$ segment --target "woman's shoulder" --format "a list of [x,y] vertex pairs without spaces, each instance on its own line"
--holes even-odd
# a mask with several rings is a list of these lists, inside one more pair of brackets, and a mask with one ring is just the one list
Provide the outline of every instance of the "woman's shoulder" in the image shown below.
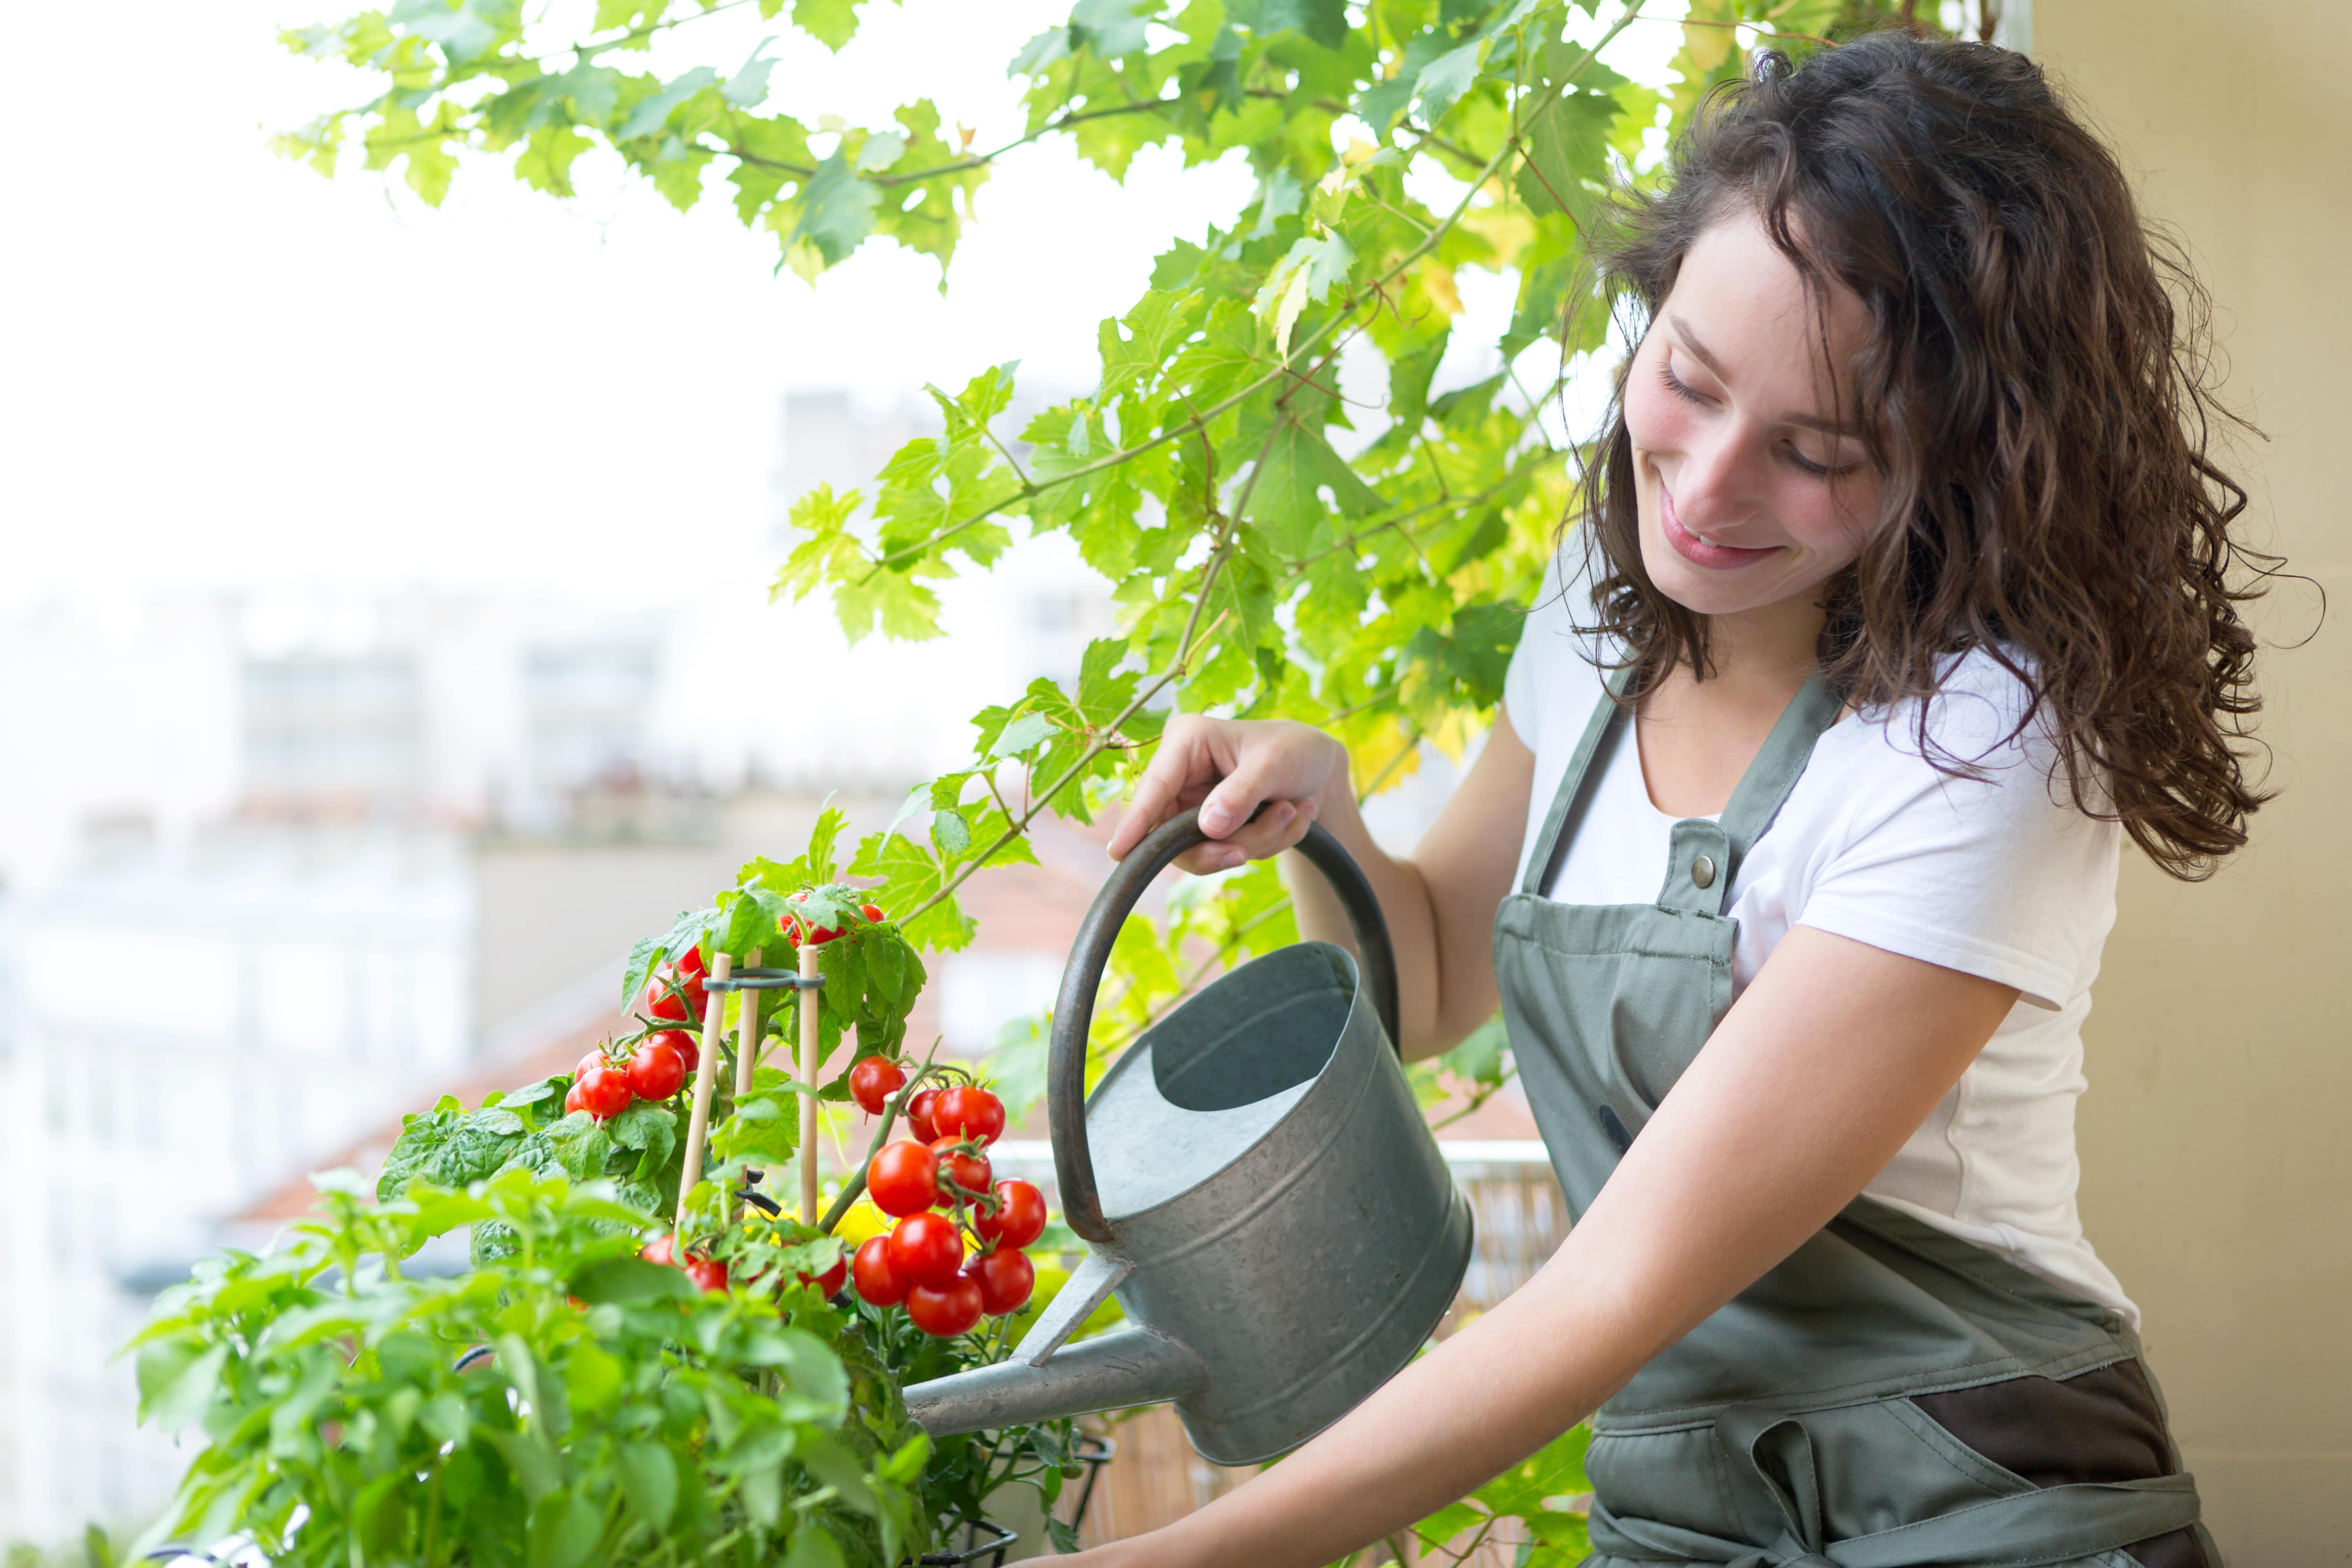
[[2032,661],[2012,652],[1980,646],[1948,658],[1938,674],[1935,691],[1926,697],[1908,697],[1857,713],[1863,728],[1897,756],[1945,772],[1999,773],[2028,765],[2045,772],[2054,756],[2048,710],[2038,705]]
[[1549,713],[1568,711],[1579,726],[1603,688],[1602,669],[1620,658],[1615,640],[1590,628],[1595,617],[1591,596],[1593,579],[1584,552],[1572,534],[1555,553],[1528,611],[1506,678],[1505,706],[1514,729],[1532,750]]
[[2013,654],[1981,647],[1952,657],[1939,674],[1935,692],[1859,711],[1826,737],[1836,758],[1830,773],[1842,779],[1849,824],[1858,831],[1902,818],[1955,825],[1963,817],[2022,845],[2053,834],[2095,833],[2102,825],[2095,816],[2102,799],[2095,778],[2079,794],[2063,770],[2047,705],[2037,703],[2033,667]]

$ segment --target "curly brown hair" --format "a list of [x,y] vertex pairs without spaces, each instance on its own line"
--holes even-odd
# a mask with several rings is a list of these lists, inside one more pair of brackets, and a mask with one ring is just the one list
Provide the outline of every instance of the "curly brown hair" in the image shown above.
[[[1832,686],[1864,709],[1917,698],[1919,745],[1948,773],[1971,770],[1931,747],[1927,702],[1956,655],[1981,647],[2023,683],[2029,699],[2018,726],[2042,725],[2078,809],[2121,825],[2168,873],[2195,880],[2245,841],[2247,818],[2267,796],[2246,777],[2254,637],[2239,613],[2278,563],[2231,536],[2247,493],[2208,453],[2215,426],[2242,426],[2212,392],[2207,300],[2178,244],[2143,221],[2120,163],[2024,57],[1985,45],[1929,41],[1890,31],[1819,52],[1797,68],[1767,51],[1746,80],[1717,89],[1674,148],[1670,180],[1654,195],[1627,197],[1601,261],[1640,335],[1702,230],[1735,205],[1755,212],[1821,301],[1833,279],[1861,298],[1874,324],[1849,395],[1871,460],[1885,477],[1882,516],[1857,563],[1827,585],[1820,660]],[[1678,663],[1709,675],[1706,621],[1662,595],[1643,568],[1622,370],[1616,405],[1580,496],[1599,631],[1620,640],[1642,686]]]

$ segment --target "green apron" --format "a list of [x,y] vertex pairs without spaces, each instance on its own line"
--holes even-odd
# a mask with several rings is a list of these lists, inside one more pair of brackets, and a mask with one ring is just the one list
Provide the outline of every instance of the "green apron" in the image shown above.
[[[2121,1315],[2058,1289],[1993,1254],[1866,1198],[1856,1198],[1821,1232],[1647,1365],[1597,1414],[1587,1468],[1593,1488],[1591,1568],[1659,1562],[1849,1568],[2078,1563],[2136,1568],[2121,1547],[2191,1525],[2216,1565],[2189,1475],[2040,1488],[1961,1443],[1910,1399],[2021,1377],[2064,1378],[2138,1356],[2137,1340]],[[1604,695],[1568,766],[1519,889],[1498,910],[1494,952],[1508,1033],[1524,1088],[1574,1215],[1580,1215],[1731,1004],[1736,922],[1726,912],[1739,864],[1773,819],[1841,706],[1816,674],[1788,707],[1717,822],[1690,818],[1675,824],[1663,888],[1655,905],[1573,906],[1544,898],[1581,798],[1626,725],[1615,701]]]

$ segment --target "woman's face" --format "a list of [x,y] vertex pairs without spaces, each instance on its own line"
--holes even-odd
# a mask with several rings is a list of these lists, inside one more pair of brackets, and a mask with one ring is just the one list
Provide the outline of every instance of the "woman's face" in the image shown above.
[[1624,416],[1633,451],[1643,563],[1659,590],[1694,613],[1723,616],[1784,605],[1811,609],[1819,585],[1854,561],[1876,516],[1882,481],[1847,421],[1847,371],[1870,333],[1867,310],[1852,291],[1835,287],[1828,305],[1827,358],[1840,369],[1834,380],[1824,363],[1821,327],[1799,272],[1744,208],[1710,225],[1695,243],[1633,361],[1624,397]]

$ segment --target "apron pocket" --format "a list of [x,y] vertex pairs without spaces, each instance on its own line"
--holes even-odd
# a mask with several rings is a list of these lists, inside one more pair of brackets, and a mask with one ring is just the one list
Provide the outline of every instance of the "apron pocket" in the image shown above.
[[[2062,1380],[2030,1375],[1959,1390],[1911,1395],[1911,1404],[1963,1446],[2036,1489],[2079,1483],[2136,1480],[2177,1474],[2180,1467],[2155,1387],[2137,1359],[2126,1359]],[[2145,1568],[2219,1568],[2201,1527],[2189,1527],[2131,1544],[2124,1549]]]

